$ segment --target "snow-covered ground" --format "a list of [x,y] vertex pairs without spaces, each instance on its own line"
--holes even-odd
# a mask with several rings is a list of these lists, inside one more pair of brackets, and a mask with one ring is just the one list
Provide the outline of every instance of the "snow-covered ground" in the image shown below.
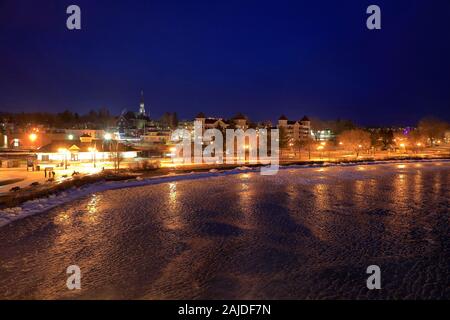
[[22,188],[23,187],[28,186],[33,182],[39,182],[41,183],[45,181],[44,173],[43,171],[39,172],[26,171],[26,168],[20,167],[22,168],[0,168],[0,182],[15,180],[17,180],[17,182],[1,185],[0,186],[0,194],[9,192],[10,188],[18,186]]
[[[0,298],[237,298],[450,298],[449,285],[450,241],[449,237],[450,163],[442,161],[300,168],[292,167],[283,168],[277,176],[261,176],[256,168],[167,177],[92,185],[44,200],[33,201],[2,215],[9,218],[4,223],[36,213],[40,213],[2,227],[0,231]],[[65,289],[66,267],[73,264],[80,265],[83,274],[81,291],[75,292]],[[380,265],[382,272],[382,291],[370,291],[365,288],[366,268],[372,264]]]

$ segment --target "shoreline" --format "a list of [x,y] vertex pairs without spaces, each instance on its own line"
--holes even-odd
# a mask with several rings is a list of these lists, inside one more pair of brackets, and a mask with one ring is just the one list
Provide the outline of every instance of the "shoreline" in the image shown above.
[[[30,190],[23,190],[24,194],[17,197],[15,193],[11,195],[12,199],[9,206],[4,204],[0,210],[0,228],[32,215],[45,212],[59,206],[94,193],[112,190],[188,180],[193,180],[232,175],[243,173],[255,173],[265,165],[257,164],[243,166],[233,165],[218,166],[214,165],[204,168],[171,170],[159,169],[149,171],[112,174],[108,172],[96,175],[86,176],[79,178],[72,178],[68,180],[41,190],[33,194],[27,194]],[[280,164],[279,170],[330,167],[345,167],[365,165],[374,165],[428,162],[445,162],[450,163],[450,157],[422,159],[418,158],[400,159],[343,161],[337,162],[292,162]]]

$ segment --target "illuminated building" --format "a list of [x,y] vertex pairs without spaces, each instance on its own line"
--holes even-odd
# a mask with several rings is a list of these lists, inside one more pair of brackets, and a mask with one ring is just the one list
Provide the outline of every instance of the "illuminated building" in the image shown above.
[[295,121],[288,120],[287,116],[282,115],[278,121],[278,128],[281,129],[281,128],[285,129],[290,141],[302,141],[307,140],[310,134],[311,130],[311,123],[308,117],[304,116],[301,120]]

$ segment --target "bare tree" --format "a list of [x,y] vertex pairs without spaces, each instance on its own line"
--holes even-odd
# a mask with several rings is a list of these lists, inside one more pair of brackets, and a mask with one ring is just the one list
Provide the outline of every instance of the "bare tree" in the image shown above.
[[308,160],[311,160],[311,151],[313,146],[315,142],[315,141],[309,134],[308,137],[303,141],[304,145],[308,152]]
[[426,146],[427,137],[419,130],[415,130],[410,132],[408,136],[408,140],[410,147],[413,151],[417,153],[419,150]]
[[305,139],[297,140],[294,143],[294,148],[297,157],[297,152],[298,154],[298,158],[301,159],[301,150],[306,150],[308,153],[308,158],[310,161],[311,157],[311,150],[315,142],[315,141],[312,137],[308,135]]
[[396,149],[407,151],[407,150],[410,146],[410,142],[408,141],[408,137],[402,132],[401,132],[398,131],[393,133],[393,144]]
[[366,131],[359,129],[354,129],[350,130],[343,131],[339,136],[339,141],[345,149],[350,150],[356,153],[356,157],[358,157],[361,151],[365,150],[369,150],[371,145],[371,138],[370,134]]
[[429,141],[433,145],[439,140],[444,138],[445,133],[449,126],[447,122],[432,117],[428,117],[421,120],[418,125],[418,129]]
[[301,157],[301,150],[303,146],[303,141],[298,139],[294,141],[293,144],[294,154],[296,158],[297,156],[299,160]]
[[110,148],[111,146],[110,155],[110,159],[113,163],[114,169],[116,172],[117,174],[120,170],[120,163],[122,162],[123,158],[122,152],[120,149],[120,145],[118,141],[116,140],[112,142],[111,143]]

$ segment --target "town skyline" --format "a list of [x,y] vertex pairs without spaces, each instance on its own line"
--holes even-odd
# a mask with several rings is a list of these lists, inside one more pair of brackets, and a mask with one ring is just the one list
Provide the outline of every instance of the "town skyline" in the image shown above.
[[[277,115],[270,119],[264,118],[254,118],[245,113],[238,110],[234,111],[229,111],[224,113],[210,112],[204,112],[204,108],[197,111],[184,112],[187,116],[181,116],[175,111],[168,109],[166,110],[158,110],[157,113],[151,111],[147,114],[151,120],[159,120],[167,115],[174,114],[177,116],[177,120],[184,121],[191,121],[200,113],[204,114],[206,118],[223,119],[231,119],[237,115],[244,115],[250,122],[257,123],[270,122],[275,125],[281,117],[286,117],[289,119],[297,121],[306,116],[317,121],[351,121],[355,126],[365,128],[378,128],[401,127],[415,127],[421,120],[431,118],[447,121],[447,117],[439,118],[433,114],[424,112],[422,116],[419,115],[417,119],[411,122],[389,122],[388,119],[380,123],[374,122],[358,122],[353,119],[339,116],[335,118],[323,118],[315,114],[309,115],[300,111],[296,113],[301,116],[291,116],[294,112],[284,112],[280,109],[277,117]],[[21,115],[27,115],[32,116],[38,114],[46,114],[58,116],[68,113],[76,117],[86,117],[93,113],[99,115],[106,112],[109,117],[117,119],[126,114],[132,112],[139,110],[139,105],[134,108],[124,108],[121,112],[113,113],[108,107],[104,106],[97,108],[91,108],[84,112],[79,112],[65,108],[60,110],[48,111],[10,111],[0,110],[0,117],[5,117]],[[41,110],[39,108],[34,110]]]
[[83,113],[105,106],[114,114],[119,114],[123,109],[134,110],[139,89],[144,88],[150,110],[161,115],[165,111],[177,112],[180,118],[189,118],[200,112],[229,118],[239,111],[254,119],[275,121],[282,112],[290,118],[300,118],[305,114],[325,119],[350,119],[361,125],[409,125],[430,114],[448,121],[450,94],[445,84],[450,81],[450,44],[444,40],[446,15],[450,8],[448,2],[440,1],[433,5],[423,1],[378,2],[383,11],[383,29],[374,31],[367,30],[365,23],[367,17],[365,4],[342,5],[327,1],[320,4],[280,4],[274,9],[269,2],[216,4],[198,3],[185,4],[134,2],[131,7],[126,3],[112,5],[82,1],[78,3],[83,13],[83,28],[73,32],[65,27],[67,2],[36,6],[16,6],[13,1],[5,1],[0,12],[0,35],[7,45],[0,53],[1,78],[0,111],[34,111],[61,112],[66,109]]

